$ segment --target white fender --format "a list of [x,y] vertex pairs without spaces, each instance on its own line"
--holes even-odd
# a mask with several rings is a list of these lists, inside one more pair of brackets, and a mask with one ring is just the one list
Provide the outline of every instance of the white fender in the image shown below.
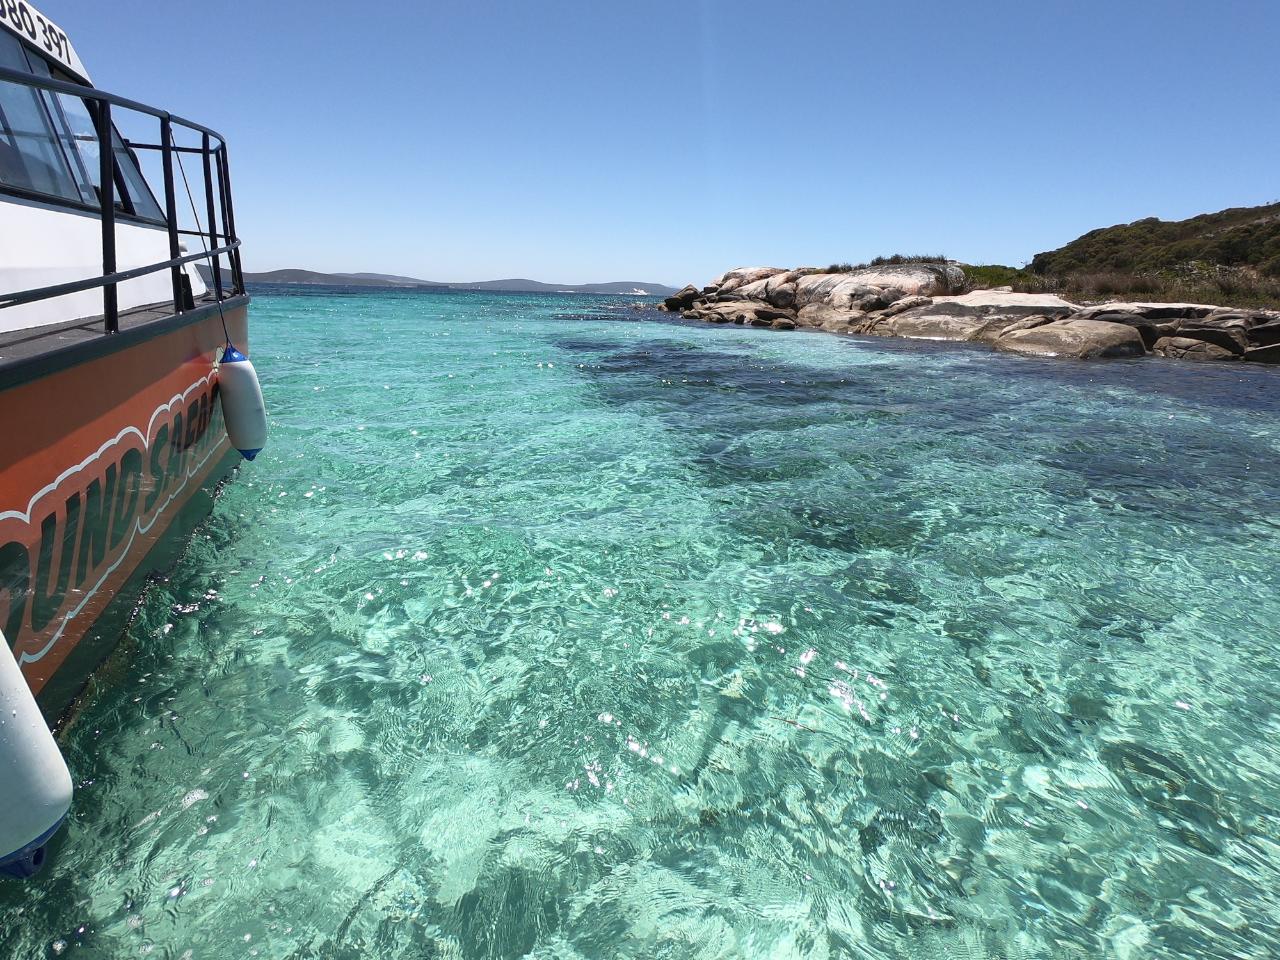
[[0,633],[0,873],[16,877],[32,877],[44,863],[45,846],[63,822],[70,808],[73,788],[70,772],[4,637]]
[[255,369],[247,357],[228,342],[219,369],[219,390],[226,431],[233,445],[247,460],[252,461],[265,445],[267,437],[267,423],[264,399]]

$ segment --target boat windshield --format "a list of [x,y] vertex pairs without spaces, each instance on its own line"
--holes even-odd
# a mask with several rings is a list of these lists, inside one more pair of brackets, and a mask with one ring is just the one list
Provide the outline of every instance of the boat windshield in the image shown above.
[[[99,147],[92,109],[84,99],[64,94],[57,94],[0,81],[0,187],[95,207],[99,206]],[[112,148],[116,158],[116,204],[118,212],[161,223],[165,218],[134,157],[114,131]],[[0,66],[54,79],[72,80],[10,34],[0,31]]]

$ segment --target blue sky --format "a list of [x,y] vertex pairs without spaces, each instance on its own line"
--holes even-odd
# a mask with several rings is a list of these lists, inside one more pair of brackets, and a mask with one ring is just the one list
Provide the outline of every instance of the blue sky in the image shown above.
[[[230,138],[239,227],[249,270],[285,267],[401,273],[448,282],[519,276],[565,283],[616,280],[702,284],[729,266],[822,264],[895,252],[939,252],[970,262],[1019,263],[1093,228],[1153,215],[1167,219],[1280,199],[1280,4],[1261,0],[882,3],[844,2],[521,2],[389,0],[358,3],[239,0],[210,7],[167,0],[45,0],[36,4],[67,31],[98,85],[215,126]],[[216,24],[201,16],[205,9],[225,12]]]

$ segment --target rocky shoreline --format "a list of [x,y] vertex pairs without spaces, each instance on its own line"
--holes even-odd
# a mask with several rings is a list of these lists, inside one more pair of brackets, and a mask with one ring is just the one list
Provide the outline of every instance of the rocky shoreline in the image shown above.
[[663,302],[660,309],[710,323],[733,323],[780,330],[813,329],[837,333],[985,343],[1000,351],[1033,356],[1082,359],[1160,357],[1181,360],[1280,363],[1280,311],[1241,309],[1202,304],[1117,302],[1090,306],[1077,305],[1054,295],[1013,293],[1009,288],[970,291],[963,269],[953,264],[916,263],[863,268],[841,273],[761,267],[732,269],[705,287],[687,286]]

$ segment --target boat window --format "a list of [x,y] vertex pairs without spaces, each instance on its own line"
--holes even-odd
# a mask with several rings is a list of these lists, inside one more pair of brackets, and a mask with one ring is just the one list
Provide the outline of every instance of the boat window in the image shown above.
[[[56,101],[67,130],[67,139],[76,152],[79,166],[83,169],[87,192],[86,202],[98,203],[97,190],[99,184],[100,158],[95,121],[83,98],[58,93]],[[139,216],[160,221],[164,217],[133,156],[124,146],[118,134],[113,131],[113,143],[117,165],[117,206]]]
[[[47,91],[40,91],[40,95],[61,142],[63,154],[70,166],[82,200],[88,203],[97,204],[98,200],[94,185],[83,162],[81,153],[75,141],[76,137],[68,123],[58,96]],[[30,70],[35,75],[47,77],[54,76],[48,64],[40,57],[27,50],[26,55]],[[90,137],[97,137],[91,126],[89,132]],[[57,79],[65,79],[61,75]]]
[[[80,191],[72,177],[69,164],[58,143],[44,102],[38,90],[15,84],[0,82],[0,182],[18,188],[75,200],[81,199]],[[0,66],[31,72],[19,40],[7,33],[1,33],[0,38]]]
[[[83,202],[97,207],[100,166],[96,124],[88,103],[80,97],[37,90],[10,84],[0,84],[0,182],[16,187]],[[131,150],[127,149],[117,132],[113,131],[113,150],[116,161],[116,206],[119,211],[162,222],[163,214]],[[6,33],[0,36],[0,65],[41,76],[76,82],[60,71],[53,71],[42,57],[24,49],[17,39]]]
[[113,138],[117,167],[124,178],[133,213],[138,216],[156,220],[165,220],[164,216],[148,184],[132,151],[125,147],[118,133],[113,130]]

